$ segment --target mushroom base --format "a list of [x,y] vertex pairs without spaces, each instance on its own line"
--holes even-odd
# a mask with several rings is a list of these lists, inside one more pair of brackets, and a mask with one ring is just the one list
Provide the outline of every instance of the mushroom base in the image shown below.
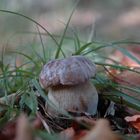
[[[86,82],[78,85],[70,86],[66,86],[62,85],[49,88],[48,93],[48,98],[56,107],[61,109],[62,110],[68,111],[70,110],[72,111],[87,112],[94,115],[95,113],[96,115],[98,100],[98,95],[96,89],[93,84],[89,81]],[[57,113],[58,115],[59,113],[60,112],[55,110],[52,106],[47,103],[46,104],[46,110],[48,113],[53,115]]]

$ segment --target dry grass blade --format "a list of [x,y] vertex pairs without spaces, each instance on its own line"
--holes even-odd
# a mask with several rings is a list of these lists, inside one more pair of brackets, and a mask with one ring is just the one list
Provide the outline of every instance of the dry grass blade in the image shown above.
[[49,127],[45,120],[44,120],[42,116],[38,111],[37,115],[38,117],[41,121],[46,131],[50,134],[51,132]]
[[6,97],[5,96],[0,98],[0,103],[2,104],[6,104],[6,99],[10,102],[15,101],[13,100],[18,100],[19,96],[19,95],[16,94],[18,93],[14,93],[12,94],[11,94]]

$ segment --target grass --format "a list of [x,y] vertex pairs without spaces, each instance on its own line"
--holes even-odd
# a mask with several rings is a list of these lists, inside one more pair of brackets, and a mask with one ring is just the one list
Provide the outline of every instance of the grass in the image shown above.
[[[55,59],[65,57],[67,57],[65,49],[64,42],[70,43],[74,44],[71,49],[72,55],[83,55],[90,58],[96,65],[102,67],[104,70],[100,72],[99,71],[93,81],[96,86],[98,87],[99,91],[101,90],[107,93],[103,96],[118,103],[120,102],[120,97],[124,100],[124,104],[137,110],[140,111],[140,101],[132,96],[127,95],[117,89],[120,87],[126,89],[126,88],[130,90],[134,91],[138,94],[140,94],[140,89],[135,87],[123,86],[113,82],[106,75],[106,71],[103,67],[109,66],[114,69],[119,70],[129,70],[135,72],[137,71],[128,68],[130,67],[123,66],[119,64],[107,64],[106,61],[109,57],[101,55],[101,50],[112,48],[121,51],[122,53],[138,63],[140,63],[140,61],[129,53],[126,49],[120,46],[131,44],[140,44],[140,42],[137,42],[124,40],[107,43],[93,41],[86,43],[80,40],[77,33],[73,32],[73,37],[67,37],[67,31],[69,28],[69,24],[73,13],[75,9],[75,7],[65,26],[64,32],[63,32],[62,36],[55,36],[48,32],[47,29],[33,19],[22,14],[10,11],[4,10],[0,10],[1,14],[3,12],[7,14],[13,14],[17,16],[20,16],[28,20],[37,25],[37,33],[39,36],[41,45],[42,45],[41,53],[37,53],[39,52],[33,48],[33,54],[29,54],[22,52],[14,51],[9,53],[24,57],[23,62],[20,66],[15,66],[11,68],[10,63],[5,65],[4,61],[5,57],[5,52],[3,47],[0,63],[0,90],[2,99],[6,101],[0,105],[0,114],[4,114],[0,116],[0,123],[1,129],[7,121],[18,116],[22,112],[26,110],[29,117],[36,115],[38,103],[37,97],[36,93],[39,92],[41,97],[45,100],[50,104],[51,104],[48,99],[45,93],[40,86],[38,79],[40,71],[44,63],[48,62],[51,59]],[[52,43],[55,43],[56,46],[55,53],[49,52],[50,54],[48,57],[48,48],[45,48],[45,44],[43,43],[42,36],[48,36],[52,39]],[[43,131],[39,131],[37,134],[43,138],[48,138],[53,140],[55,136],[53,136]],[[64,113],[68,118],[72,117],[65,112],[51,105],[56,109]],[[16,96],[11,100],[8,99],[8,95],[12,95]],[[45,34],[40,32],[39,27],[43,29],[47,33]],[[16,99],[17,96],[20,96],[20,100],[17,104]]]

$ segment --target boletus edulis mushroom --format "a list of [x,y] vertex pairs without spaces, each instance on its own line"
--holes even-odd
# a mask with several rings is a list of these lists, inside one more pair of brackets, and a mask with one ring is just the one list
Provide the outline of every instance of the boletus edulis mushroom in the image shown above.
[[[86,112],[92,114],[92,115],[96,114],[98,101],[98,95],[95,87],[91,81],[89,80],[95,75],[96,71],[96,67],[94,63],[92,63],[92,61],[87,58],[83,56],[71,56],[71,57],[60,59],[53,60],[44,65],[44,66],[41,71],[39,78],[40,83],[43,88],[48,92],[48,99],[55,105],[59,108],[60,108],[66,111],[71,110],[82,112]],[[50,105],[46,103],[46,108],[47,112],[51,114],[55,112],[56,113]]]

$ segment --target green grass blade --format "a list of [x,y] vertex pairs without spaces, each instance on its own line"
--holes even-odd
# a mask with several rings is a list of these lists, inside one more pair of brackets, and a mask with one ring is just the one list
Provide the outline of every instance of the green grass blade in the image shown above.
[[136,41],[127,41],[123,40],[125,41],[120,40],[122,41],[117,41],[109,43],[102,43],[102,45],[92,50],[92,51],[96,51],[107,47],[113,47],[117,45],[122,45],[131,44],[135,45],[133,44],[138,45],[140,45],[140,42]]
[[109,43],[103,43],[99,42],[101,43],[94,41],[95,44],[102,44],[100,45],[97,47],[97,46],[93,48],[91,45],[91,48],[87,51],[83,52],[83,55],[86,55],[99,50],[110,47],[115,48],[116,48],[117,45],[121,45],[134,44],[132,45],[136,44],[134,45],[140,45],[140,42],[136,41],[117,41]]
[[4,60],[5,48],[7,47],[3,47],[2,50],[1,60],[2,64],[1,67],[2,73],[4,77],[4,88],[5,88],[4,92],[6,100],[7,105],[8,103],[8,97],[7,99],[8,91],[8,81],[7,72],[9,65],[5,66],[4,64]]
[[44,63],[46,62],[39,54],[33,47],[32,45],[31,47],[33,52],[38,59],[38,62],[40,59],[41,63],[45,64]]
[[[75,48],[75,52],[76,52],[80,49],[81,45],[80,39],[79,38],[77,34],[73,31],[74,33],[74,40]],[[76,53],[72,54],[75,55],[75,54]]]
[[112,67],[116,69],[123,70],[127,70],[138,73],[140,74],[140,72],[137,71],[133,69],[128,68],[130,67],[124,66],[116,65],[105,63],[95,62],[96,65],[104,66],[108,66]]
[[89,47],[89,46],[93,44],[91,41],[90,43],[88,43],[82,46],[82,48],[81,46],[79,50],[76,50],[78,51],[73,54],[75,55],[80,55],[82,51],[83,51]]
[[[33,19],[27,16],[20,13],[7,10],[0,9],[0,12],[2,12],[16,15],[24,18],[34,23],[44,30],[51,38],[55,43],[59,49],[59,44],[52,34],[44,27],[39,23]],[[60,49],[60,50],[64,56],[64,54],[63,51]]]
[[46,61],[46,57],[45,48],[41,34],[39,29],[37,25],[38,34],[39,32],[39,37],[41,42],[43,54],[44,58],[43,62],[45,63]]
[[23,56],[29,60],[37,66],[39,65],[33,58],[26,54],[21,52],[15,51],[10,51],[11,53],[15,53]]
[[138,63],[139,64],[140,64],[140,60],[138,59],[126,49],[124,48],[118,47],[118,50],[121,51],[121,52],[132,60]]
[[66,32],[68,28],[70,21],[75,10],[79,2],[79,0],[78,0],[73,9],[70,16],[69,17],[69,18],[66,25],[63,33],[60,41],[59,46],[56,52],[55,58],[56,60],[59,56],[60,51],[62,48],[62,46]]
[[125,104],[129,106],[130,107],[134,108],[140,111],[140,100],[126,94],[118,90],[119,91],[115,90],[117,91],[111,91],[111,94],[122,98]]
[[[118,87],[120,87],[122,89],[126,89],[130,91],[134,92],[136,92],[134,93],[139,95],[140,93],[140,89],[133,86],[133,88],[128,86],[122,85],[118,85]],[[131,81],[130,80],[130,82],[131,82]],[[132,96],[133,96],[133,95],[132,94]]]

